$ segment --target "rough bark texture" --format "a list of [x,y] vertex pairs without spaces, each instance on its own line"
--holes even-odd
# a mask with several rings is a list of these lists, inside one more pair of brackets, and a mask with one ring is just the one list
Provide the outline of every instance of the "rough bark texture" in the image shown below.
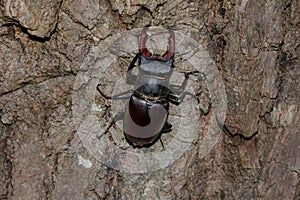
[[[0,95],[0,199],[246,199],[300,199],[300,105],[300,0],[267,0],[263,1],[247,0],[208,0],[204,1],[158,0],[153,1],[137,0],[122,1],[116,0],[83,0],[79,1],[63,0],[34,1],[22,0],[1,0],[0,5]],[[77,135],[71,112],[73,82],[83,60],[88,53],[92,45],[96,45],[116,31],[141,27],[150,22],[155,25],[169,25],[181,30],[205,46],[216,63],[226,87],[228,102],[228,110],[221,140],[205,158],[199,158],[197,151],[188,152],[172,165],[162,170],[143,174],[120,173],[97,162],[82,145]],[[93,163],[92,167],[84,165],[78,161],[85,159]]]

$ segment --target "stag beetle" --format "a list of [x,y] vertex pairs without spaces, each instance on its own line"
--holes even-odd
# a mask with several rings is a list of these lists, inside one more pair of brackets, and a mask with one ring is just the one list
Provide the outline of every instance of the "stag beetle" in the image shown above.
[[[167,51],[162,55],[151,54],[146,47],[147,31],[151,25],[146,25],[142,30],[139,40],[139,53],[134,58],[128,68],[126,76],[126,83],[137,87],[136,88],[131,95],[124,114],[123,115],[123,132],[128,143],[135,147],[148,147],[155,143],[160,137],[162,133],[170,132],[172,129],[172,125],[168,122],[169,108],[169,103],[179,105],[182,101],[187,92],[184,92],[190,74],[199,74],[198,70],[184,73],[185,77],[183,83],[179,86],[168,84],[173,71],[174,56],[175,50],[175,35],[172,29],[168,28],[169,38]],[[105,99],[120,98],[124,93],[114,96],[115,97],[105,95],[100,89],[101,83],[96,86],[98,91]],[[136,76],[131,72],[138,60],[138,73]],[[160,139],[162,146],[164,145]]]

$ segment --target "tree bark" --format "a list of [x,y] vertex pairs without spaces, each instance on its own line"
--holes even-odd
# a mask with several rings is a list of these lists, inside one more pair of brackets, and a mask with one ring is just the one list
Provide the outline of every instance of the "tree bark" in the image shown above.
[[[66,0],[31,1],[19,0],[0,0],[0,31],[0,116],[0,199],[287,199],[300,200],[300,110],[299,106],[300,98],[300,36],[300,0],[267,0],[263,1],[247,0],[208,0],[204,1],[158,0],[153,1],[133,0],[129,1],[109,0],[70,1]],[[79,74],[83,72],[82,64],[91,53],[94,47],[102,45],[117,32],[141,28],[150,22],[156,26],[169,26],[189,36],[205,48],[216,65],[219,76],[224,83],[227,96],[227,107],[226,118],[219,140],[204,157],[201,153],[201,138],[172,164],[158,170],[141,173],[126,172],[101,163],[89,150],[78,135],[78,125],[72,112],[73,99]],[[131,58],[125,56],[119,59],[121,68],[102,68],[103,73],[101,77],[107,85],[118,80],[120,76],[124,75]],[[111,102],[97,96],[97,103],[103,110],[99,118],[107,127],[112,118],[108,113]],[[206,107],[204,99],[200,97],[201,122],[205,123],[214,111],[212,107]],[[206,134],[199,129],[199,134]]]

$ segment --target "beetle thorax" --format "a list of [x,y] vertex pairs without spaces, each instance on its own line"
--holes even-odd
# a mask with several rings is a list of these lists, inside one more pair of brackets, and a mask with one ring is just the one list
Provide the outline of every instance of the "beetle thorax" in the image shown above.
[[140,70],[144,72],[146,74],[157,76],[162,76],[162,77],[166,76],[170,76],[170,74],[172,71],[172,67],[173,59],[165,60],[148,59],[143,56],[141,56],[140,66]]
[[160,60],[148,59],[142,56],[141,55],[141,59],[139,67],[139,75],[136,84],[138,86],[140,86],[144,84],[156,84],[161,85],[168,86],[169,82],[169,77],[171,76],[172,72],[172,67],[173,59],[170,59],[166,61],[162,60]]

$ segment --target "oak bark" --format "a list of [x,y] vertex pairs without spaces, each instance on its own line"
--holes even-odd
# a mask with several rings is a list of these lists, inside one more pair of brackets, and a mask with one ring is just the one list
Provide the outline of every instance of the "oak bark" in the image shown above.
[[[111,0],[90,0],[86,1],[52,0],[44,1],[0,0],[0,117],[0,199],[287,199],[300,200],[300,110],[299,106],[300,96],[300,0],[267,0],[263,1],[247,0],[207,0],[203,1],[161,0],[150,1],[136,0],[127,1]],[[97,45],[117,32],[142,27],[149,22],[157,26],[171,26],[187,34],[205,47],[216,64],[225,86],[227,97],[227,112],[221,139],[207,156],[201,158],[196,150],[187,152],[173,164],[161,170],[140,174],[124,173],[99,163],[86,149],[76,133],[76,125],[72,119],[72,94],[74,81],[82,63],[93,46]],[[83,164],[82,160],[91,162],[92,166]],[[111,71],[113,78],[120,71]]]

